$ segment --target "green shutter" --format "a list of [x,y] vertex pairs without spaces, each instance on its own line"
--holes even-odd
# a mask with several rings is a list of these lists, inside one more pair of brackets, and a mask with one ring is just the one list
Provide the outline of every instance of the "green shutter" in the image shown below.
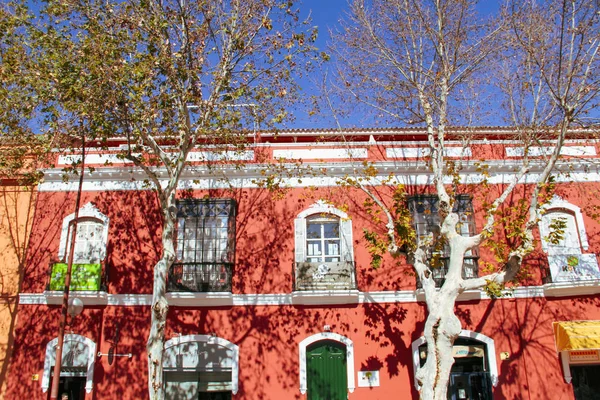
[[307,394],[309,400],[347,400],[347,385],[346,347],[343,343],[327,340],[314,343],[307,348]]
[[[72,271],[70,290],[77,291],[99,291],[101,284],[101,264],[73,264]],[[64,290],[66,271],[67,273],[67,263],[54,263],[52,269],[50,283],[50,290],[54,291],[59,290]]]

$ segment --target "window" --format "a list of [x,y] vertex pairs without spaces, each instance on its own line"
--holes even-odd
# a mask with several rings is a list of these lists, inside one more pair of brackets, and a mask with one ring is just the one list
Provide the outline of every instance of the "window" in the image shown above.
[[[582,213],[580,208],[554,195],[550,202],[544,208],[544,212],[539,223],[539,227],[542,249],[548,254],[548,268],[542,278],[544,283],[568,282],[600,279],[600,271],[596,255],[592,253],[586,253],[589,247]],[[562,235],[552,237],[558,225],[562,225],[563,230]]]
[[223,290],[230,290],[231,270],[234,262],[235,252],[235,227],[236,205],[235,201],[231,199],[185,199],[177,202],[177,263],[173,266],[170,279],[171,285],[170,290],[202,291]]
[[339,262],[341,254],[340,225],[339,218],[334,216],[326,215],[315,215],[306,219],[307,231],[307,238],[306,242],[307,250],[307,262]]
[[[413,217],[413,222],[418,241],[433,232],[436,237],[440,232],[440,218],[438,212],[438,197],[430,195],[414,196],[409,199],[409,208]],[[467,195],[458,195],[455,199],[453,210],[459,217],[459,223],[457,226],[457,232],[463,236],[471,236],[476,234],[476,231],[471,197]],[[432,272],[438,286],[442,284],[447,271],[450,253],[449,246],[440,241],[434,245],[434,249],[429,256],[431,261],[434,259],[439,260],[439,265],[436,265]],[[478,257],[478,249],[468,250],[464,257],[463,278],[472,278],[478,275],[477,261]]]
[[323,201],[319,201],[299,214],[295,221],[295,275],[294,286],[296,291],[309,290],[356,289],[356,283],[353,259],[352,236],[352,223],[347,214]]
[[[108,217],[103,214],[91,203],[88,203],[79,210],[73,262],[79,264],[96,264],[102,262],[105,256],[108,237]],[[66,262],[69,254],[71,236],[75,214],[73,213],[65,218],[63,222],[58,256],[59,260]]]

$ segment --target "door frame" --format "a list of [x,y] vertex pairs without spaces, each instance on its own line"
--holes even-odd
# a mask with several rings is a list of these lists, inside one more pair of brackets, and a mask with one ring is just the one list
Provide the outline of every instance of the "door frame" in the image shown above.
[[324,340],[332,340],[344,344],[346,347],[346,360],[347,372],[348,392],[352,393],[355,389],[354,368],[354,357],[353,342],[348,338],[339,334],[331,332],[321,332],[306,338],[299,343],[299,366],[300,390],[301,394],[306,394],[307,388],[307,369],[306,352],[308,346],[316,342]]

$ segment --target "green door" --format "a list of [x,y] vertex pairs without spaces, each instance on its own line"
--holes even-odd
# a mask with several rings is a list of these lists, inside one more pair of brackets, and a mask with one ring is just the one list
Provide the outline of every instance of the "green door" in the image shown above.
[[327,340],[314,343],[307,348],[307,390],[308,400],[347,400],[347,376],[346,353],[346,347],[343,343]]

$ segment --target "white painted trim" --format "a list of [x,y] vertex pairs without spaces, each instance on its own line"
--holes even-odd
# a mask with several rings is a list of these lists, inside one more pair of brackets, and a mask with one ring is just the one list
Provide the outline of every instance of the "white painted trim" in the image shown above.
[[[595,146],[562,146],[560,154],[566,156],[593,156],[597,155]],[[552,154],[554,150],[554,147],[544,147],[534,146],[529,148],[529,156],[534,157],[547,156]],[[507,157],[524,157],[524,147],[507,147],[505,150]]]
[[168,292],[166,297],[170,305],[176,306],[195,307],[233,306],[233,296],[231,292]]
[[232,351],[233,355],[232,364],[232,391],[234,395],[237,394],[239,387],[239,346],[223,338],[209,335],[200,334],[196,335],[176,336],[165,342],[164,349],[165,351],[170,348],[186,343],[199,342],[211,344],[226,348]]
[[[238,188],[258,188],[258,182],[265,178],[259,172],[268,170],[268,166],[256,164],[247,164],[244,169],[237,170],[233,167],[225,165],[220,169],[208,170],[203,167],[191,167],[179,182],[178,189],[200,190]],[[152,190],[145,182],[145,175],[139,170],[126,167],[123,168],[99,168],[93,173],[87,174],[81,190],[85,191]],[[281,186],[294,188],[311,187],[333,187],[338,185],[339,179],[355,173],[356,166],[351,163],[310,163],[313,172],[299,173],[297,177],[282,177]],[[372,179],[373,185],[388,179],[390,175],[394,175],[399,183],[406,185],[431,185],[432,176],[424,163],[420,161],[403,162],[391,162],[373,163],[380,173]],[[556,182],[600,182],[600,171],[596,170],[596,165],[581,163],[575,164],[564,162],[557,165],[556,171],[566,173],[557,173]],[[62,170],[45,170],[45,179],[38,187],[38,191],[62,192],[78,190],[78,182],[74,179],[64,182]],[[514,179],[514,169],[521,165],[505,161],[489,161],[490,170],[489,184],[504,184]],[[465,163],[459,175],[462,184],[480,184],[484,178],[471,163]],[[540,175],[538,166],[534,165],[531,172],[522,179],[521,183],[536,183]],[[313,176],[314,171],[327,171],[323,176]],[[451,184],[453,177],[445,177],[444,183]],[[167,179],[159,178],[161,184],[166,185]],[[162,176],[161,170],[157,169],[158,176]],[[298,168],[292,164],[289,168]]]
[[368,150],[365,148],[313,148],[309,149],[301,149],[273,150],[273,159],[286,159],[290,160],[294,159],[299,160],[305,159],[306,160],[312,159],[316,160],[321,159],[366,159],[368,156]]
[[348,214],[336,208],[332,205],[323,200],[319,200],[298,214],[296,218],[301,218],[305,219],[309,216],[316,214],[331,214],[335,215],[341,219],[348,219]]
[[[106,248],[108,241],[108,232],[109,218],[98,210],[95,205],[90,202],[79,209],[79,219],[84,218],[91,218],[97,220],[103,224],[102,239],[104,246],[103,252],[100,258],[102,260],[106,254]],[[75,219],[75,212],[63,218],[58,255],[58,260],[65,260],[65,256],[68,238],[69,225]]]
[[[422,301],[420,290],[386,291],[363,292],[350,290],[342,291],[307,291],[305,296],[302,292],[280,293],[231,294],[227,293],[172,293],[166,294],[170,305],[193,307],[214,306],[282,306],[298,304],[324,305],[331,304],[355,304],[372,303],[376,304],[393,303],[398,304]],[[515,298],[569,297],[574,296],[600,294],[600,280],[564,282],[547,284],[542,286],[521,286],[505,292],[505,296],[497,300],[511,300]],[[151,306],[152,294],[111,294],[104,292],[71,292],[72,296],[80,297],[86,305],[129,306]],[[62,298],[62,292],[54,291],[48,291],[41,293],[19,293],[19,304],[26,305],[59,305]],[[491,299],[483,291],[467,291],[465,296],[459,297],[458,301],[471,301],[475,299],[487,300]],[[300,300],[303,296],[308,299]],[[203,301],[210,301],[209,305]]]
[[[458,337],[473,339],[483,343],[486,345],[490,376],[492,381],[492,385],[496,387],[498,383],[498,368],[494,340],[480,333],[467,330],[462,330]],[[416,376],[420,364],[419,347],[420,346],[426,343],[425,337],[422,336],[411,343],[411,348],[413,357],[414,386],[418,390],[420,390]]]
[[360,292],[357,290],[308,290],[306,291],[296,291],[292,292],[292,304],[305,305],[331,305],[354,304],[359,304]]
[[336,333],[330,332],[322,332],[306,338],[299,343],[299,365],[300,393],[305,394],[307,390],[306,352],[306,348],[313,343],[323,340],[331,340],[339,342],[346,346],[346,357],[348,388],[349,393],[353,393],[355,388],[354,367],[354,358],[353,343],[351,339]]
[[[582,211],[579,207],[563,199],[558,196],[554,195],[550,202],[542,207],[543,213],[554,211],[559,211],[563,209],[569,211],[575,218],[579,237],[581,245],[584,251],[589,250],[589,244],[586,232]],[[542,248],[546,253],[548,250],[548,244],[542,237]],[[542,221],[538,222],[538,229],[542,230],[541,225]]]
[[[230,150],[221,152],[215,151],[194,151],[189,153],[187,160],[189,162],[224,161],[250,161],[254,160],[254,150],[249,150],[239,151]],[[120,158],[114,153],[110,154],[87,154],[85,157],[85,165],[100,165],[111,164],[115,165],[134,164],[129,160]],[[73,154],[71,155],[62,155],[58,157],[57,165],[70,165],[81,160],[81,155]],[[118,151],[123,149],[116,148],[113,150]]]
[[567,350],[565,351],[561,351],[559,356],[561,360],[561,363],[563,371],[563,375],[566,383],[570,384],[572,380],[572,377],[570,372],[569,351]]
[[[386,157],[391,159],[398,158],[403,159],[412,158],[416,158],[418,159],[428,157],[430,154],[430,149],[423,147],[388,147],[386,150]],[[451,158],[470,157],[473,155],[470,147],[462,148],[464,147],[445,147],[445,155]]]
[[[86,383],[85,388],[87,393],[91,392],[93,388],[93,377],[96,354],[96,344],[90,339],[80,335],[74,334],[64,334],[64,342],[76,342],[84,344],[88,350],[88,362],[86,376]],[[42,392],[46,393],[50,385],[50,377],[52,365],[51,364],[52,353],[57,354],[55,349],[58,344],[58,338],[55,338],[48,342],[46,346],[44,368],[41,383]]]

